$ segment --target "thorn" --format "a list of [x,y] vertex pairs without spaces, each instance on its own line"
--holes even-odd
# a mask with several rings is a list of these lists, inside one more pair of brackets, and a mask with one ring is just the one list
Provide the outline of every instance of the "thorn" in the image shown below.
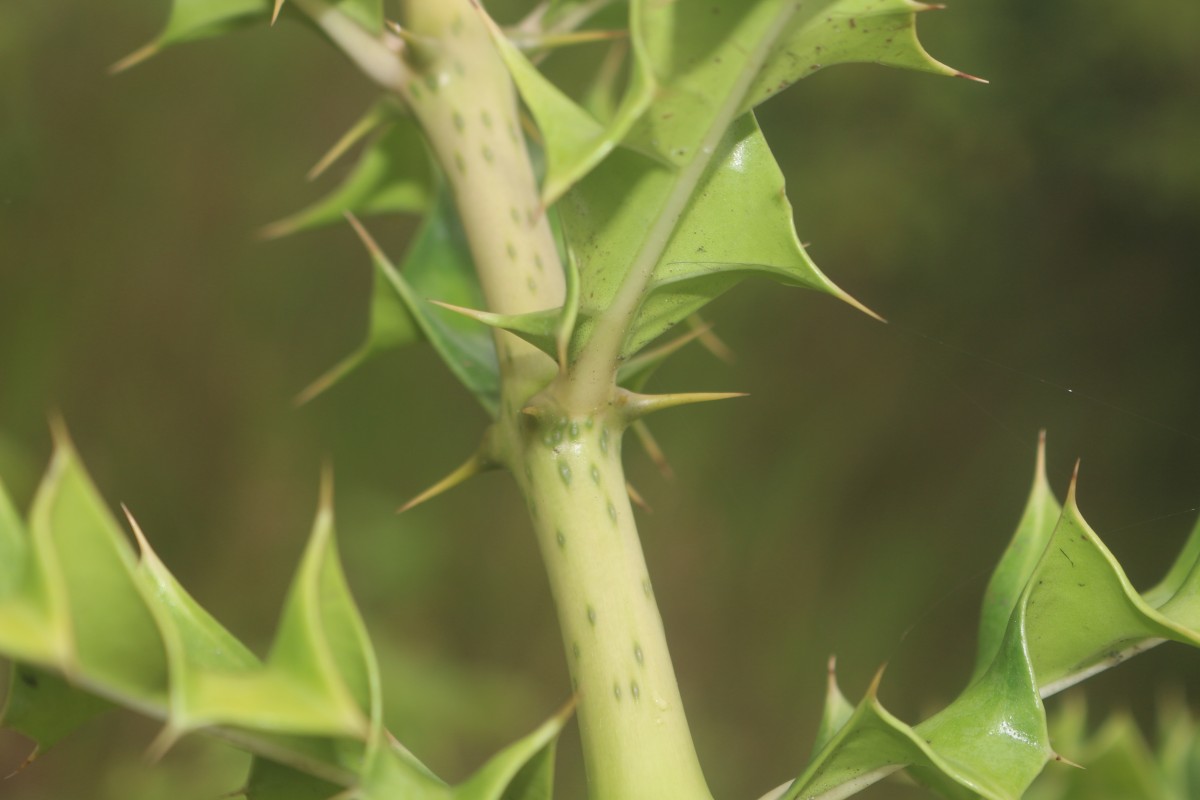
[[652,508],[632,484],[627,479],[626,485],[627,494],[633,503],[644,510],[648,513],[654,513]]
[[867,697],[877,700],[878,690],[888,665],[885,661],[877,670],[871,682],[867,691]]
[[1066,507],[1076,506],[1076,495],[1077,485],[1081,462],[1081,459],[1076,459],[1065,502]]
[[986,85],[990,84],[989,80],[971,74],[955,70],[955,77],[961,78]]
[[711,392],[679,393],[648,395],[625,391],[618,395],[617,404],[625,406],[627,417],[635,419],[662,410],[679,406],[748,396],[747,393],[734,392],[730,393]]
[[14,778],[23,771],[37,759],[40,754],[40,745],[35,744],[32,750],[26,758],[12,771],[4,776],[4,780],[8,780]]
[[429,298],[428,302],[447,310],[461,315],[493,327],[503,327],[496,324],[499,315],[484,311],[464,307]]
[[336,365],[318,378],[296,395],[293,401],[293,407],[298,408],[306,404],[329,388],[355,367],[361,360],[361,356],[357,352]]
[[1039,481],[1043,479],[1046,473],[1046,429],[1042,428],[1039,432],[1035,465],[1035,478]]
[[737,359],[734,351],[718,336],[712,330],[713,326],[694,314],[687,319],[700,342],[711,354],[726,364],[731,364]]
[[214,800],[232,800],[232,798],[243,797],[248,796],[249,786],[244,784],[242,787],[220,795]]
[[887,320],[882,316],[869,308],[853,297],[839,288],[835,296],[857,309],[878,321],[887,325]]
[[140,554],[143,559],[149,554],[153,554],[153,551],[149,543],[140,526],[125,503],[121,503],[120,506],[130,526],[139,547]]
[[348,150],[364,137],[381,124],[382,120],[374,112],[377,108],[369,112],[345,133],[317,162],[306,174],[306,180],[313,181],[322,174]]
[[345,210],[344,215],[347,220],[371,255],[376,258],[385,258],[382,250],[378,244],[353,213]]
[[270,23],[273,27],[278,18],[284,4],[286,0],[275,0],[274,7]]
[[144,755],[150,764],[157,764],[182,737],[187,732],[179,727],[169,720],[148,747]]
[[467,480],[491,467],[491,465],[480,452],[476,452],[466,462],[436,483],[410,500],[398,509],[397,513],[403,513],[459,485]]
[[141,63],[156,54],[160,48],[158,42],[152,42],[136,50],[122,58],[108,67],[108,74],[115,75],[125,71]]
[[667,457],[643,420],[635,420],[631,426],[647,454],[663,476],[669,481],[674,481],[675,473]]
[[296,231],[295,224],[290,216],[289,217],[263,226],[255,233],[255,237],[260,241],[269,241],[282,238]]
[[1087,769],[1084,766],[1064,757],[1056,752],[1053,752],[1053,760],[1060,762],[1072,767],[1082,770]]
[[540,419],[545,416],[545,410],[539,405],[530,404],[525,406],[520,409],[520,413],[531,417],[535,419]]

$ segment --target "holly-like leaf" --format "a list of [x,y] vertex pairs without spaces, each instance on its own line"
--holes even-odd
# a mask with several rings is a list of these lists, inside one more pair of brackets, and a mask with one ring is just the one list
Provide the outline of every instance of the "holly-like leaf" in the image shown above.
[[579,184],[560,205],[565,230],[580,264],[582,305],[572,347],[575,352],[585,346],[598,320],[609,312],[631,270],[648,263],[651,267],[642,300],[628,329],[620,356],[627,357],[751,274],[767,276],[789,285],[817,289],[858,305],[827,278],[810,259],[796,236],[790,204],[784,193],[784,179],[752,115],[744,115],[719,142],[708,168],[699,176],[675,226],[663,242],[647,241],[647,224],[688,178],[678,171],[625,149],[617,152]]
[[977,655],[971,680],[978,678],[992,662],[1003,638],[1013,611],[1044,553],[1062,513],[1062,508],[1054,497],[1045,473],[1045,436],[1043,432],[1039,440],[1033,485],[1023,513],[1015,533],[990,579],[984,595],[979,630]]

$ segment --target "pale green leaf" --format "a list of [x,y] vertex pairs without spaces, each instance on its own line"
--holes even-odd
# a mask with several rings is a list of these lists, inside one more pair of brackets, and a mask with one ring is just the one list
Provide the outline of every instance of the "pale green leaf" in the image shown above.
[[635,32],[641,41],[654,79],[660,87],[653,104],[626,140],[630,145],[682,166],[695,158],[712,122],[737,116],[791,83],[815,71],[812,67],[847,62],[874,62],[957,75],[927,56],[917,42],[913,30],[913,13],[923,6],[903,0],[764,0],[750,4],[739,0],[679,0],[663,3],[634,0]]
[[542,201],[547,207],[555,202],[573,185],[602,161],[626,135],[654,98],[654,84],[635,38],[634,56],[631,60],[629,80],[623,97],[604,125],[548,80],[494,23],[490,28],[502,56],[525,103],[537,124],[543,140],[547,167],[542,189]]
[[[814,265],[797,238],[790,205],[784,193],[784,179],[752,115],[744,115],[724,136],[660,253],[646,288],[644,299],[628,331],[622,354],[626,358],[749,275],[764,275],[789,285],[816,289],[855,303]],[[571,192],[560,206],[567,237],[579,260],[582,304],[572,348],[575,352],[585,345],[596,323],[614,301],[640,251],[647,247],[647,219],[653,217],[671,194],[679,189],[680,173],[631,151],[618,151]]]
[[756,78],[743,104],[743,110],[749,110],[793,83],[825,67],[848,63],[872,63],[927,72],[938,75],[970,77],[939,62],[928,54],[918,40],[915,28],[916,13],[940,7],[909,0],[817,0],[801,4],[772,48],[765,65]]
[[990,579],[983,599],[975,664],[971,680],[978,678],[991,664],[1003,638],[1013,611],[1048,545],[1063,510],[1054,497],[1045,474],[1045,439],[1043,434],[1039,442],[1033,485],[1020,521],[1014,534]]

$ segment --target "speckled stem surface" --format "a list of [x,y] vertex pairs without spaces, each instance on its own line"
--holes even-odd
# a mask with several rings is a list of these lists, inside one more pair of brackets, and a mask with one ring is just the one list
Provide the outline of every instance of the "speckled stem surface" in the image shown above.
[[[626,489],[619,450],[625,422],[608,408],[564,410],[558,400],[571,396],[552,358],[515,337],[500,331],[496,339],[502,370],[501,410],[491,436],[494,455],[510,467],[529,506],[557,608],[578,709],[591,800],[706,800],[710,797],[692,743]],[[453,190],[490,311],[513,314],[561,306],[565,293],[564,271],[539,197],[537,183],[520,129],[516,93],[484,23],[470,0],[408,0],[405,21],[418,44],[408,52],[410,74],[398,87],[422,125]]]

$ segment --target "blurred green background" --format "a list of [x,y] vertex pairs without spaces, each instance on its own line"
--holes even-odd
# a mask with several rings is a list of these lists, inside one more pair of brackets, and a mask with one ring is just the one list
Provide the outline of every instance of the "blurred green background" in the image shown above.
[[[656,378],[659,388],[750,391],[749,399],[671,413],[655,426],[679,476],[666,483],[630,441],[631,478],[655,509],[640,522],[697,744],[717,798],[756,798],[804,763],[822,701],[824,660],[837,652],[844,691],[855,698],[885,660],[884,703],[910,721],[938,708],[962,687],[974,653],[974,618],[987,575],[1017,519],[1030,481],[1037,429],[1049,428],[1051,480],[1061,496],[1076,457],[1083,457],[1080,506],[1141,587],[1156,581],[1196,518],[1200,493],[1200,9],[1195,0],[1120,3],[964,0],[919,20],[926,45],[945,62],[992,80],[991,86],[856,66],[824,71],[762,108],[760,118],[787,176],[801,236],[832,278],[892,322],[883,326],[827,298],[753,282],[718,302],[708,314],[738,358],[727,366],[698,348],[681,355]],[[320,461],[332,458],[346,568],[382,655],[393,730],[445,778],[456,779],[557,708],[569,691],[547,586],[522,508],[506,475],[489,475],[400,518],[394,507],[466,457],[484,426],[484,415],[425,348],[379,359],[304,409],[292,408],[293,395],[360,341],[369,267],[350,231],[336,228],[263,244],[254,231],[323,193],[302,175],[375,95],[340,56],[294,24],[181,47],[115,78],[105,68],[158,32],[167,2],[72,3],[61,0],[6,0],[0,7],[0,475],[25,504],[50,453],[46,414],[61,412],[105,497],[129,505],[169,566],[217,617],[248,641],[265,646],[313,514]],[[239,786],[242,757],[198,738],[152,767],[141,760],[154,726],[121,713],[96,721],[0,788],[5,799],[208,800]],[[1200,654],[1165,646],[1089,683],[1094,712],[1123,706],[1144,717],[1162,683],[1200,690]],[[581,797],[581,769],[573,731],[561,748],[562,797]],[[0,773],[20,764],[26,744],[0,734]],[[410,223],[374,223],[397,255]],[[863,797],[921,796],[885,785]]]

